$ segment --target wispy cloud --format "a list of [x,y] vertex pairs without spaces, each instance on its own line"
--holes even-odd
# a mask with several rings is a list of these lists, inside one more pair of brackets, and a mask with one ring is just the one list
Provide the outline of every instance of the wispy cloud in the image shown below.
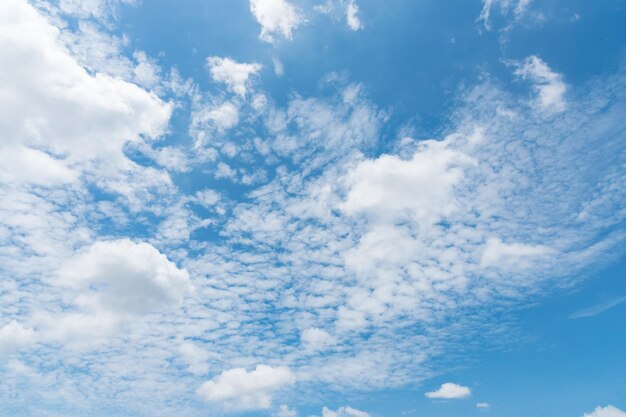
[[625,302],[626,302],[626,296],[622,296],[607,301],[589,308],[584,309],[579,311],[572,314],[567,318],[571,319],[575,319],[586,318],[596,316],[605,312]]

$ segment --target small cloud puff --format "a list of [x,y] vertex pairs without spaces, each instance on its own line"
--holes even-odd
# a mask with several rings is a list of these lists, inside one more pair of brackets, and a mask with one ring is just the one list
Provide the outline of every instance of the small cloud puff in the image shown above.
[[626,412],[623,411],[613,406],[609,405],[605,407],[598,406],[593,412],[584,414],[583,417],[626,417]]
[[256,63],[240,63],[235,61],[228,57],[224,58],[222,57],[212,56],[207,58],[207,63],[211,76],[214,81],[226,84],[230,90],[241,97],[245,97],[249,87],[249,81],[250,77],[258,73],[261,69],[263,65]]
[[279,408],[276,412],[272,413],[272,417],[297,417],[298,413],[294,410],[289,408],[288,406],[283,404]]
[[349,406],[343,406],[334,411],[326,407],[322,408],[322,417],[370,417],[369,413],[356,409]]
[[354,0],[351,0],[348,4],[346,10],[346,20],[348,25],[353,31],[357,31],[363,29],[363,25],[358,16],[358,12],[359,10],[358,6]]
[[273,393],[278,390],[295,382],[295,375],[286,366],[272,367],[262,364],[257,366],[255,370],[249,371],[243,368],[234,368],[223,372],[218,376],[202,384],[197,391],[198,395],[207,401],[220,403],[227,408],[242,410],[261,409],[266,409],[271,407]]
[[25,346],[34,342],[35,340],[35,332],[31,329],[23,327],[23,326],[14,320],[0,328],[0,355],[10,354]]
[[525,80],[529,80],[533,83],[533,87],[537,95],[534,105],[536,109],[550,113],[557,113],[566,110],[566,102],[564,98],[567,88],[566,84],[564,83],[562,75],[551,70],[549,66],[542,60],[538,56],[530,56],[520,63],[515,63],[516,69],[514,74]]
[[471,394],[470,388],[453,383],[444,383],[438,390],[426,393],[425,396],[432,399],[461,399],[469,397]]
[[292,39],[292,30],[302,23],[304,19],[297,11],[294,6],[285,0],[250,0],[250,9],[256,20],[261,26],[261,31],[259,38],[264,41],[271,43],[275,42],[275,35],[279,34],[288,39]]

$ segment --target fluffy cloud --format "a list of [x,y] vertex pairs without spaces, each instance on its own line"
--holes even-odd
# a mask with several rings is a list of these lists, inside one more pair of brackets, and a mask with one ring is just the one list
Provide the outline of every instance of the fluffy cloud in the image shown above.
[[293,29],[303,22],[303,18],[297,11],[294,6],[286,0],[250,0],[250,9],[257,21],[261,26],[261,31],[259,38],[264,41],[272,43],[277,39],[275,37],[278,33],[287,39],[291,39]]
[[357,4],[355,0],[350,0],[346,7],[346,21],[349,27],[354,31],[363,29],[363,25],[360,20],[358,16],[359,9]]
[[218,104],[198,104],[192,113],[191,118],[191,122],[189,130],[191,135],[195,140],[197,147],[204,145],[211,136],[212,132],[222,133],[236,126],[239,122],[239,107],[235,104],[229,101]]
[[434,223],[440,218],[454,210],[455,206],[451,194],[453,187],[463,179],[463,167],[473,164],[471,158],[459,152],[449,148],[447,142],[425,141],[420,143],[419,147],[410,160],[405,160],[393,155],[384,155],[374,160],[367,160],[360,163],[344,177],[348,192],[346,200],[341,207],[348,214],[363,214],[375,221],[388,222],[392,223],[404,220],[412,220],[425,225]]
[[[0,79],[5,80],[5,93],[0,98],[0,152],[3,156],[0,177],[8,181],[23,181],[41,183],[73,181],[78,174],[81,166],[96,160],[106,159],[109,165],[128,165],[122,151],[125,143],[161,135],[167,126],[172,106],[133,84],[102,74],[89,74],[69,53],[59,38],[59,30],[24,0],[6,0],[0,9]],[[39,170],[31,169],[35,162]]]
[[188,365],[188,371],[196,375],[206,374],[209,369],[208,360],[212,357],[211,353],[194,343],[190,342],[185,342],[179,347],[179,352],[184,360]]
[[567,87],[563,80],[561,75],[551,70],[549,66],[538,57],[533,55],[527,58],[523,61],[515,64],[516,66],[515,74],[525,80],[530,80],[537,95],[535,105],[538,110],[550,113],[565,111],[566,103],[564,96],[567,90]]
[[23,327],[23,326],[14,320],[0,328],[0,355],[10,354],[22,347],[30,344],[36,340],[35,332],[31,329]]
[[225,83],[230,90],[244,98],[249,88],[249,81],[250,77],[258,73],[261,69],[262,65],[255,63],[239,63],[227,57],[226,58],[213,56],[207,58],[207,63],[211,75],[214,81]]
[[323,408],[322,413],[322,417],[370,417],[369,413],[356,409],[349,406],[342,406],[336,410],[332,410],[326,407]]
[[545,256],[554,253],[551,249],[541,245],[526,245],[517,243],[507,244],[496,238],[492,238],[487,241],[480,263],[481,267],[502,266],[510,265],[515,263],[519,265],[525,259]]
[[438,390],[426,393],[425,396],[432,399],[463,399],[468,397],[472,394],[470,388],[453,383],[444,383]]
[[334,345],[336,342],[335,338],[325,331],[317,328],[309,328],[302,332],[301,337],[301,343],[304,345],[306,349],[313,351],[317,351],[325,349]]
[[605,407],[598,406],[593,412],[584,414],[583,417],[626,417],[626,412],[623,411],[613,406],[609,405]]
[[265,365],[258,365],[252,372],[242,368],[236,368],[225,371],[213,379],[202,384],[197,391],[202,398],[210,402],[218,402],[237,409],[266,409],[271,407],[273,393],[295,382],[295,376],[286,366],[272,367]]
[[272,417],[297,417],[297,413],[295,410],[291,409],[286,405],[281,405],[277,411],[273,413],[272,412]]
[[150,244],[133,242],[127,239],[97,242],[83,252],[68,261],[60,271],[60,284],[81,290],[75,302],[87,311],[104,311],[116,314],[144,314],[157,310],[177,305],[190,288],[189,277],[187,271],[179,268]]

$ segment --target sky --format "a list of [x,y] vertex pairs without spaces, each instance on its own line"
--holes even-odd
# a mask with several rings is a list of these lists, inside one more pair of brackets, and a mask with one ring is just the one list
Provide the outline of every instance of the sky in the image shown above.
[[626,3],[622,0],[595,2],[576,0],[3,0],[0,4],[0,416],[249,417],[626,417]]

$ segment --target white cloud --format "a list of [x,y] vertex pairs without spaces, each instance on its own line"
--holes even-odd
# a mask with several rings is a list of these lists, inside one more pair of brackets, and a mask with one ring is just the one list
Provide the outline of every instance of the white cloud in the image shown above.
[[490,404],[485,402],[480,402],[476,404],[476,406],[477,408],[485,410],[490,408]]
[[561,112],[565,110],[567,105],[564,96],[568,88],[562,79],[562,75],[552,71],[548,65],[538,57],[533,55],[521,62],[516,64],[515,74],[525,80],[529,80],[533,83],[533,87],[537,95],[535,105],[538,110],[550,113]]
[[272,412],[272,417],[296,417],[299,415],[298,414],[295,410],[291,409],[286,405],[281,405],[277,411],[273,413]]
[[[0,9],[0,78],[8,81],[0,98],[0,155],[11,155],[11,162],[0,170],[0,176],[9,180],[44,183],[56,180],[67,182],[75,179],[78,171],[94,166],[95,160],[107,160],[106,164],[128,168],[129,163],[123,155],[123,146],[130,141],[142,141],[144,137],[155,138],[164,132],[169,120],[172,106],[133,84],[99,73],[91,75],[72,57],[59,38],[59,30],[24,0],[6,0]],[[39,170],[32,170],[32,162],[40,163]],[[29,61],[29,66],[20,64]]]
[[598,406],[593,412],[584,414],[583,417],[626,417],[626,412],[623,411],[613,406],[609,405],[605,407]]
[[133,55],[137,62],[137,65],[133,69],[133,79],[137,84],[147,88],[153,89],[161,82],[160,69],[156,63],[148,57],[146,53],[142,51],[138,51]]
[[307,349],[311,351],[318,351],[323,350],[336,344],[335,338],[325,331],[317,328],[308,328],[302,332],[301,337],[301,342],[305,347]]
[[215,178],[225,178],[233,180],[236,178],[237,172],[237,171],[232,168],[227,164],[223,162],[220,162],[217,167],[216,171],[215,172]]
[[249,372],[243,368],[236,368],[225,371],[213,379],[202,384],[197,392],[205,401],[222,403],[223,405],[237,409],[266,409],[271,407],[273,393],[295,382],[295,375],[285,366],[273,367],[262,365],[258,365],[255,370]]
[[239,63],[227,57],[226,58],[213,56],[207,58],[207,63],[211,75],[214,81],[225,83],[230,90],[244,98],[250,86],[250,77],[256,74],[262,69],[262,65],[257,63]]
[[277,39],[275,37],[278,33],[287,39],[292,39],[292,31],[303,22],[303,18],[298,12],[293,5],[286,0],[250,0],[250,9],[257,21],[261,26],[261,31],[259,38],[264,41],[272,43]]
[[426,393],[425,396],[432,399],[463,399],[469,397],[471,394],[471,390],[467,387],[463,386],[453,383],[444,383],[438,390]]
[[115,14],[119,5],[127,4],[129,5],[136,4],[139,0],[59,0],[59,8],[65,13],[74,15],[80,18],[84,18],[93,17],[101,19],[107,18]]
[[179,352],[184,360],[188,364],[187,370],[196,375],[204,375],[209,371],[210,367],[208,363],[209,359],[213,357],[211,353],[196,344],[192,342],[183,342],[179,348]]
[[515,19],[520,19],[526,12],[532,0],[483,0],[483,6],[479,16],[475,21],[482,21],[484,26],[488,30],[492,29],[490,20],[493,8],[499,4],[502,15],[507,16],[512,10]]
[[346,21],[349,27],[354,31],[363,29],[363,25],[360,20],[358,16],[359,9],[357,4],[355,0],[350,0],[346,7]]
[[191,117],[190,132],[191,136],[195,139],[197,147],[205,144],[213,132],[222,133],[236,126],[239,122],[239,108],[233,102],[226,102],[216,105],[212,104],[198,105],[193,111]]
[[322,417],[370,417],[369,413],[356,409],[349,406],[343,406],[334,411],[326,407],[323,408],[322,413]]
[[345,179],[348,192],[346,200],[341,207],[348,214],[363,214],[375,221],[390,222],[405,220],[413,220],[427,225],[438,221],[441,217],[454,211],[456,207],[451,195],[454,186],[463,179],[463,168],[473,163],[470,157],[448,147],[447,142],[423,141],[410,160],[405,160],[393,155],[384,155],[374,160],[368,160],[361,162],[349,172]]
[[179,304],[190,289],[189,276],[186,270],[180,269],[164,255],[151,245],[146,243],[135,243],[127,239],[95,242],[86,250],[68,261],[59,272],[60,277],[59,284],[80,290],[75,302],[86,311],[103,311],[115,314],[144,314]]
[[0,355],[4,355],[12,353],[24,346],[26,346],[34,342],[36,338],[35,333],[32,329],[26,328],[14,320],[13,320],[0,328]]
[[489,238],[486,244],[480,262],[481,267],[500,266],[505,266],[513,264],[518,264],[526,259],[541,257],[555,253],[550,248],[540,245],[528,245],[517,243],[507,244],[496,238]]

